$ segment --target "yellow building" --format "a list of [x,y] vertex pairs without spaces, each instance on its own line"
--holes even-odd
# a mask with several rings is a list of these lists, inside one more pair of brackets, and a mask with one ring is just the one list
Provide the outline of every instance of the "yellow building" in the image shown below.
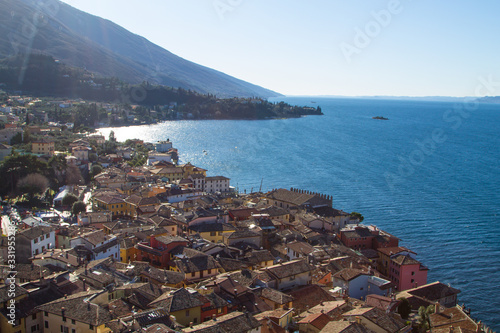
[[[5,333],[19,333],[25,333],[25,318],[18,318],[19,312],[18,310],[16,314],[16,308],[19,308],[19,302],[28,296],[28,291],[22,287],[15,284],[13,285],[13,289],[10,289],[10,283],[0,287],[0,308],[5,310],[0,312],[0,332]],[[16,297],[10,298],[12,292]]]
[[201,308],[204,304],[201,299],[201,295],[197,292],[193,290],[191,292],[184,288],[182,288],[177,290],[166,293],[156,299],[150,303],[150,307],[164,307],[170,314],[174,316],[177,322],[187,327],[190,323],[197,324],[201,323]]
[[121,262],[126,263],[130,263],[128,262],[133,261],[137,258],[138,252],[139,252],[137,248],[135,248],[135,243],[136,245],[137,241],[134,237],[128,237],[130,238],[125,238],[120,241],[120,258]]
[[50,155],[50,156],[54,155],[55,147],[55,142],[47,139],[38,139],[40,140],[32,141],[32,154]]
[[151,170],[151,173],[160,177],[161,178],[167,178],[170,183],[178,181],[183,180],[184,172],[182,167],[178,167],[172,166],[174,167],[165,167]]
[[37,308],[43,312],[44,332],[67,332],[90,333],[100,333],[111,332],[111,330],[104,325],[113,319],[109,311],[100,305],[108,303],[108,292],[102,292],[98,293],[85,291],[64,297],[42,305]]
[[183,170],[183,178],[185,179],[189,178],[190,175],[198,174],[202,175],[206,177],[206,172],[207,170],[197,167],[188,162],[189,163],[180,166]]
[[104,195],[100,195],[93,198],[94,208],[97,210],[106,210],[111,212],[113,217],[118,216],[132,216],[133,212],[132,214],[130,207],[124,200],[124,196],[119,194],[113,195],[106,194]]
[[204,239],[216,243],[222,243],[224,235],[227,235],[237,230],[235,227],[229,224],[225,223],[201,223],[201,224],[190,226],[188,229],[188,234],[191,235],[198,234]]

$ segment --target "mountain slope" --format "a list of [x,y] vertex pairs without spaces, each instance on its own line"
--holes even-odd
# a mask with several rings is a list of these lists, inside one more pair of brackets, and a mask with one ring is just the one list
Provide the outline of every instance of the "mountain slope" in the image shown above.
[[[78,10],[64,3],[54,0],[0,0],[0,56],[8,56],[17,53],[41,52],[50,55],[72,66],[80,67],[105,76],[114,76],[132,83],[138,83],[144,81],[193,90],[203,93],[210,93],[222,97],[240,96],[245,97],[255,96],[262,97],[278,96],[277,93],[235,78],[217,71],[188,61],[109,21]],[[39,19],[37,13],[43,13],[43,19]]]

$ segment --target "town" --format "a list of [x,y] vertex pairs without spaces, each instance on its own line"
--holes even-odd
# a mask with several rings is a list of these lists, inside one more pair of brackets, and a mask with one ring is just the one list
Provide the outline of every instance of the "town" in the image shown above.
[[[72,100],[50,104],[50,113],[35,110],[48,105],[38,99],[6,96],[0,111],[0,170],[2,174],[2,235],[0,239],[0,332],[200,332],[336,332],[491,332],[489,328],[474,319],[470,309],[459,302],[460,290],[440,281],[428,281],[429,268],[419,261],[417,253],[401,245],[398,237],[367,223],[361,213],[343,211],[334,207],[335,197],[311,189],[279,188],[264,192],[240,193],[225,175],[209,175],[211,171],[189,163],[179,163],[181,154],[174,146],[174,141],[145,142],[140,139],[118,142],[111,131],[109,138],[94,132],[76,132],[74,117],[63,123],[50,117],[61,117],[61,111],[74,106]],[[111,109],[105,118],[118,121],[121,116],[138,118],[134,115]]]

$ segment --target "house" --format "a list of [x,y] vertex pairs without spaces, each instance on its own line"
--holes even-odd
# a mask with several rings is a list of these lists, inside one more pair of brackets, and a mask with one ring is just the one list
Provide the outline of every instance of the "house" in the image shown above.
[[372,294],[370,294],[366,296],[366,302],[365,300],[366,305],[379,308],[380,309],[385,312],[389,313],[390,312],[395,313],[401,301],[396,299],[392,297],[388,297]]
[[[409,300],[411,305],[414,301],[417,305],[418,304],[423,301],[428,305],[438,303],[446,307],[454,307],[457,303],[457,296],[461,291],[443,283],[437,281],[432,283],[424,285],[414,288],[403,291],[397,294],[397,298],[405,297]],[[418,310],[418,305],[417,307],[413,310]]]
[[50,265],[53,267],[57,267],[62,270],[67,270],[72,271],[76,269],[81,265],[81,261],[76,252],[72,249],[51,249],[33,256],[32,261],[33,265],[45,266]]
[[216,176],[212,177],[206,177],[205,180],[204,192],[211,193],[226,193],[230,191],[230,179],[226,177],[222,176]]
[[83,146],[72,147],[72,153],[75,158],[79,161],[88,161],[89,159],[89,153],[91,150],[91,148]]
[[[16,317],[16,308],[19,308],[19,302],[28,296],[28,290],[16,284],[9,284],[11,283],[0,286],[0,331],[5,333],[24,331],[25,323],[25,318],[20,318],[18,311]],[[14,309],[14,315],[8,315],[11,313],[11,309]],[[13,298],[11,294],[12,291],[15,296]]]
[[332,286],[341,288],[349,297],[364,300],[368,294],[374,294],[384,296],[390,296],[393,286],[391,282],[379,277],[373,276],[371,272],[364,272],[357,269],[347,268],[335,273],[332,277]]
[[377,265],[376,267],[379,272],[385,276],[389,277],[390,270],[389,266],[391,261],[391,257],[397,254],[402,254],[406,255],[415,256],[416,253],[404,247],[399,246],[397,247],[385,247],[377,249],[378,254],[377,261]]
[[11,146],[4,144],[0,143],[0,162],[7,156],[11,154],[12,150],[12,146]]
[[278,309],[266,311],[254,315],[254,318],[260,322],[269,321],[273,322],[282,328],[288,328],[292,321],[293,313],[293,309],[288,309],[278,308]]
[[206,303],[202,301],[201,296],[198,292],[192,289],[181,288],[176,290],[165,293],[154,300],[148,305],[151,307],[163,307],[170,315],[174,316],[176,321],[182,325],[189,327],[190,323],[197,324],[201,323],[202,316],[201,318],[202,306]]
[[233,246],[238,243],[244,243],[253,245],[256,248],[260,248],[262,243],[262,238],[260,234],[251,230],[247,229],[242,229],[231,233],[223,234],[223,243],[229,246]]
[[179,288],[184,287],[184,281],[185,275],[182,273],[165,269],[161,269],[148,265],[145,269],[140,271],[139,276],[140,280],[144,282],[149,282],[155,285],[161,286],[165,286],[173,288]]
[[201,223],[199,224],[192,225],[188,227],[188,234],[191,235],[199,234],[203,239],[216,243],[222,243],[225,235],[228,235],[236,231],[235,227],[229,224],[225,223]]
[[156,236],[151,236],[148,242],[141,242],[136,245],[137,253],[137,260],[141,261],[145,261],[156,267],[167,268],[172,266],[171,260],[173,259],[173,255],[172,250],[179,247],[183,248],[189,244],[187,240],[181,237],[168,235],[160,235]]
[[308,243],[301,241],[293,241],[291,242],[286,244],[287,256],[290,260],[292,260],[300,258],[308,258],[308,256],[312,254],[316,249]]
[[124,263],[127,263],[131,261],[136,259],[138,255],[138,249],[134,246],[138,243],[138,239],[136,237],[132,236],[133,237],[126,237],[122,239],[119,241],[120,249],[120,261]]
[[106,235],[103,230],[98,230],[80,234],[76,236],[70,240],[70,247],[73,248],[80,246],[85,248],[91,252],[90,258],[86,258],[89,260],[96,260],[105,258],[109,257],[113,257],[115,260],[119,260],[120,254],[120,250],[117,236],[111,235]]
[[408,254],[396,254],[391,257],[391,261],[389,265],[389,277],[399,291],[413,288],[418,286],[427,284],[427,274],[429,269]]
[[376,333],[362,324],[360,319],[357,321],[332,321],[326,324],[321,331],[321,333],[350,333],[354,332],[359,333]]
[[271,281],[268,284],[268,286],[279,290],[284,290],[291,289],[298,286],[310,284],[313,267],[303,260],[295,260],[284,263],[281,263],[264,268],[265,272],[271,277]]
[[363,307],[359,308],[356,308],[343,314],[343,317],[349,321],[355,321],[363,325],[374,332],[399,333],[406,333],[412,331],[411,325],[407,325],[405,321],[398,315],[391,313],[387,313],[375,307]]
[[253,251],[247,253],[243,259],[245,261],[252,265],[253,267],[257,268],[268,267],[273,265],[275,259],[271,252],[267,250],[251,250]]
[[77,219],[78,225],[80,226],[84,226],[93,225],[97,227],[102,226],[102,224],[112,222],[112,213],[111,211],[101,210],[102,211],[92,212],[86,212],[78,214]]
[[348,299],[343,300],[337,300],[324,302],[320,302],[313,307],[299,314],[298,318],[306,318],[312,314],[317,314],[322,313],[328,316],[332,320],[342,320],[342,314],[348,312],[353,308],[350,303]]
[[220,264],[211,256],[199,251],[187,248],[186,248],[174,255],[179,259],[174,260],[175,267],[174,269],[185,274],[185,280],[189,283],[194,283],[210,277],[218,275],[220,272]]
[[30,263],[29,257],[30,258],[40,253],[43,253],[46,249],[50,249],[54,248],[56,243],[55,236],[55,232],[52,227],[36,226],[19,232],[15,235],[16,239],[16,261],[19,263]]
[[353,228],[345,228],[339,231],[339,238],[345,246],[356,250],[371,249],[377,250],[378,248],[387,247],[397,247],[399,242],[398,238],[383,231],[374,226],[362,226],[358,225]]
[[464,310],[464,308],[458,305],[448,308],[442,308],[437,302],[434,313],[429,315],[429,320],[431,332],[436,333],[463,332],[486,332],[488,331],[479,320],[479,322],[474,321]]
[[316,306],[322,302],[326,302],[335,301],[336,299],[332,294],[324,290],[323,288],[316,284],[310,284],[296,288],[286,293],[294,298],[293,305],[298,314]]
[[38,306],[37,309],[43,312],[44,331],[56,332],[78,332],[87,333],[110,332],[105,328],[105,324],[113,319],[110,312],[101,305],[108,303],[108,292],[89,292],[85,291],[75,294],[66,296],[51,302]]
[[163,153],[168,152],[169,149],[173,148],[173,144],[172,143],[168,138],[167,141],[160,141],[155,143],[154,146],[156,151],[160,153]]
[[266,194],[265,196],[269,203],[269,204],[289,210],[291,208],[307,208],[330,207],[332,206],[332,197],[317,193],[291,188],[290,190],[282,189],[276,189]]
[[148,154],[147,165],[151,166],[153,163],[161,161],[162,162],[172,162],[172,156],[170,153],[162,152],[151,152]]
[[7,144],[7,145],[11,144],[11,141],[14,136],[19,135],[17,134],[23,135],[23,130],[20,128],[3,128],[5,129],[0,129],[0,143]]
[[55,147],[55,142],[52,140],[44,138],[40,139],[38,139],[31,142],[32,143],[32,147],[31,147],[33,155],[34,154],[47,155],[51,156],[54,155]]
[[260,298],[264,300],[272,309],[292,309],[293,301],[293,297],[289,295],[272,288],[262,288],[260,291]]
[[323,328],[327,324],[331,321],[330,317],[323,313],[315,313],[311,314],[297,322],[299,326],[299,332],[308,333],[316,333],[320,332]]
[[115,193],[106,192],[106,193],[94,195],[92,199],[93,203],[94,210],[99,211],[107,211],[111,212],[113,218],[120,216],[130,216],[133,214],[129,209],[130,205],[125,202],[126,195]]
[[227,332],[250,333],[260,333],[262,324],[249,313],[244,313],[237,311],[235,311],[228,314],[192,327],[183,329],[182,332],[187,333],[196,333],[219,332]]
[[133,217],[137,216],[141,214],[140,210],[149,207],[154,207],[154,212],[160,204],[160,200],[155,196],[151,197],[144,197],[137,195],[133,194],[124,199],[126,206],[126,210],[128,214]]

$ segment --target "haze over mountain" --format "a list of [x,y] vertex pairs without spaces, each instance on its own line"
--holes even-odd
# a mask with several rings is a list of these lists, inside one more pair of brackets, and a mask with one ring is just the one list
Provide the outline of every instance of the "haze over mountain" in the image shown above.
[[106,77],[115,77],[131,83],[139,83],[145,81],[173,87],[180,87],[203,93],[215,94],[219,97],[272,97],[280,94],[253,84],[240,80],[218,71],[194,63],[177,56],[142,37],[132,33],[110,21],[83,12],[57,0],[40,1],[36,0],[0,0],[0,57],[6,57],[20,53],[41,53],[50,55],[68,65],[83,68]]

